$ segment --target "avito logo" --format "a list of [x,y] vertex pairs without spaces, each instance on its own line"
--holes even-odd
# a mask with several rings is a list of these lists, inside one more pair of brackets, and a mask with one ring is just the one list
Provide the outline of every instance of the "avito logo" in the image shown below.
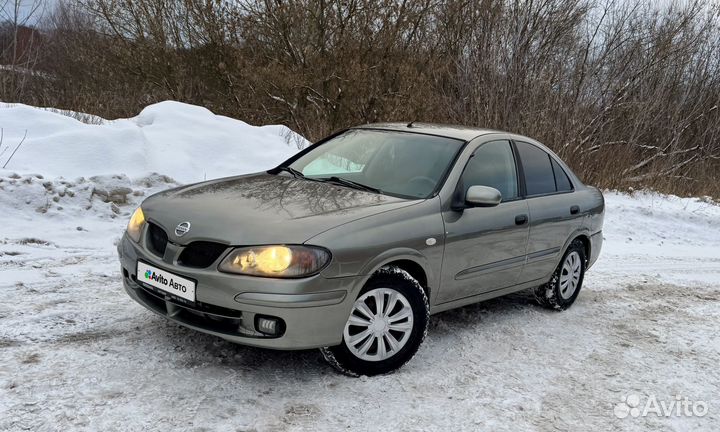
[[145,273],[145,278],[151,280],[155,281],[164,285],[168,285],[168,280],[165,278],[160,274],[147,270]]
[[179,282],[177,282],[171,279],[169,281],[159,273],[155,273],[154,271],[150,270],[145,270],[145,279],[154,281],[170,287],[178,291],[187,292],[187,287]]

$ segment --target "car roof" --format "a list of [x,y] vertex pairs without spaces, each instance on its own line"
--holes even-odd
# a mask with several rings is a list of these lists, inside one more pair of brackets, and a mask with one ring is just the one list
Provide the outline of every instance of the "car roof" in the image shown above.
[[464,141],[469,141],[479,136],[492,133],[508,133],[502,131],[457,125],[453,125],[413,122],[409,127],[408,123],[401,123],[373,123],[355,127],[354,129],[374,129],[417,133],[434,135],[463,140]]

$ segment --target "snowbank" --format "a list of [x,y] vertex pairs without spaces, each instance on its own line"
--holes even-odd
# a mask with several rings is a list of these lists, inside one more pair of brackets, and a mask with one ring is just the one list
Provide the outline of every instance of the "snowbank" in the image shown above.
[[88,178],[80,177],[68,181],[62,178],[48,179],[39,174],[21,175],[14,173],[7,177],[0,175],[0,232],[17,233],[32,231],[31,224],[47,226],[51,223],[70,224],[77,222],[92,223],[96,221],[106,221],[120,216],[122,221],[118,227],[122,228],[134,207],[147,195],[180,185],[167,176],[154,174],[132,180],[125,175],[101,175]]
[[241,121],[214,114],[205,108],[172,101],[167,101],[145,107],[137,117],[110,121],[96,118],[89,125],[67,115],[25,105],[0,105],[0,126],[3,130],[3,140],[0,146],[0,167],[4,164],[27,131],[27,137],[6,168],[6,175],[12,172],[39,173],[47,177],[62,177],[70,179],[99,175],[124,174],[132,178],[142,177],[152,173],[161,173],[183,183],[257,171],[271,168],[298,151],[298,144],[303,147],[308,142],[284,126],[253,126]]

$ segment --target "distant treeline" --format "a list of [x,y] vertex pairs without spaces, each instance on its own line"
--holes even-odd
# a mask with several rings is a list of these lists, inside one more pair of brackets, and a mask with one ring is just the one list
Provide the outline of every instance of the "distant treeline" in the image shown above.
[[682,1],[568,0],[62,0],[29,30],[27,21],[9,20],[0,27],[2,49],[0,99],[91,113],[110,118],[132,116],[149,103],[169,99],[203,105],[216,112],[257,124],[284,123],[312,140],[338,129],[361,123],[381,121],[427,121],[481,126],[526,134],[548,144],[588,183],[610,188],[647,187],[670,193],[720,196],[720,4],[712,0]]

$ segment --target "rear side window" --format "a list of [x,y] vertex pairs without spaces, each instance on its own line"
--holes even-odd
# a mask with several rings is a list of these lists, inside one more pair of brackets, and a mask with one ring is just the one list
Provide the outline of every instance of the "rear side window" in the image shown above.
[[556,192],[556,188],[555,177],[551,163],[551,158],[546,152],[535,146],[524,142],[516,142],[518,152],[522,163],[527,191],[527,196],[536,195]]
[[502,200],[505,201],[518,197],[517,173],[513,153],[509,141],[494,141],[482,145],[478,148],[468,162],[462,177],[463,184],[466,192],[470,186],[487,186],[492,187],[501,192]]
[[570,191],[572,190],[572,186],[567,175],[557,162],[551,158],[551,162],[554,173],[556,188],[558,192]]

